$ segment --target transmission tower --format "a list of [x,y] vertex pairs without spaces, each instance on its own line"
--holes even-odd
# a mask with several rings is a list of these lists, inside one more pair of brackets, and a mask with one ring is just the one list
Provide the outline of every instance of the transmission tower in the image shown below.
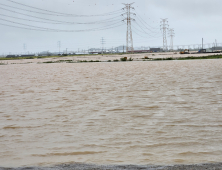
[[217,48],[217,40],[215,38],[215,45]]
[[169,29],[169,33],[168,31],[170,38],[171,36],[170,46],[170,50],[173,50],[174,48],[173,43],[173,39],[175,35],[174,30],[175,29]]
[[27,47],[27,46],[24,42],[23,47],[24,51],[26,51]]
[[103,37],[101,38],[102,50],[102,54],[103,56],[103,52],[105,41]]
[[160,28],[161,26],[160,30],[162,31],[163,35],[163,51],[167,51],[168,50],[167,47],[167,41],[166,34],[169,26],[168,23],[167,18],[165,19],[161,19],[161,23]]
[[59,47],[59,54],[60,54],[61,42],[62,41],[58,41],[57,44],[58,49]]
[[136,15],[135,13],[131,13],[131,9],[134,9],[131,5],[135,3],[127,4],[122,3],[126,6],[122,9],[127,11],[125,12],[127,13],[122,14],[122,16],[126,15],[126,17],[123,21],[127,20],[127,26],[126,41],[126,53],[130,52],[132,53],[134,52],[133,43],[132,32],[131,25],[131,21],[135,21],[136,20],[132,18],[131,15]]

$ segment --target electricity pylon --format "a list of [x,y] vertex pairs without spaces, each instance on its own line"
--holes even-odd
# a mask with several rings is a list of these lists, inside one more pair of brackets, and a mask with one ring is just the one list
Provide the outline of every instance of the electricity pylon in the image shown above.
[[59,54],[60,54],[61,42],[62,41],[58,41],[57,44],[58,49],[59,47]]
[[131,13],[131,9],[135,9],[134,8],[130,6],[135,3],[127,4],[122,3],[126,6],[122,9],[127,11],[125,12],[127,13],[122,14],[122,16],[127,15],[127,19],[126,17],[123,21],[127,20],[127,26],[126,41],[126,50],[127,54],[129,52],[133,53],[134,52],[133,43],[132,32],[131,25],[131,21],[135,21],[136,20],[131,17],[132,14],[135,15],[137,14],[133,13]]
[[217,40],[215,38],[215,45],[217,48]]
[[167,47],[167,41],[166,34],[169,26],[168,23],[167,18],[165,19],[161,19],[161,23],[160,28],[161,26],[160,30],[162,31],[163,35],[163,51],[167,51],[168,50]]
[[61,42],[62,41],[58,41],[57,44],[58,49],[59,47],[59,54],[60,54]]
[[26,51],[27,47],[27,46],[24,42],[23,47],[24,51]]
[[103,52],[105,41],[103,37],[101,38],[102,50],[102,54],[103,56]]
[[173,39],[175,35],[174,30],[175,29],[169,29],[169,33],[168,31],[170,38],[171,36],[170,46],[170,50],[172,50],[172,52],[174,48],[173,43]]

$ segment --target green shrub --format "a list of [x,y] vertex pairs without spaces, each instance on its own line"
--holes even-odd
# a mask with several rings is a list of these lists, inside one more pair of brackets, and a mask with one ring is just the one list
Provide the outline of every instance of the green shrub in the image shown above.
[[131,57],[130,56],[129,61],[133,61],[133,58]]
[[45,61],[47,62],[42,62],[45,63],[55,63],[52,61]]
[[124,58],[120,58],[121,61],[127,61],[127,57],[122,57]]
[[156,59],[152,59],[155,60],[162,60],[162,58],[154,58]]
[[166,60],[173,60],[173,58],[171,57],[169,58],[163,59]]

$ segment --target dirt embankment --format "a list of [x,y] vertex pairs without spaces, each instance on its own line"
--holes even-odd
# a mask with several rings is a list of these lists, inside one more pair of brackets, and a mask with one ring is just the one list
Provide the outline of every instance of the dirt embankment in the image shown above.
[[120,59],[126,57],[129,61],[130,57],[133,61],[143,61],[145,57],[149,59],[156,59],[175,58],[194,57],[206,56],[213,55],[218,55],[218,53],[214,53],[210,54],[206,53],[206,54],[201,53],[199,54],[182,54],[170,52],[165,52],[167,53],[150,53],[130,54],[121,54],[93,55],[72,56],[62,57],[56,57],[42,58],[28,59],[24,59],[4,60],[0,60],[0,64],[22,64],[41,63],[45,63],[50,62],[52,63],[66,61],[76,62],[83,61],[89,62],[90,61],[98,61],[100,62],[113,61],[117,60],[120,61]]
[[188,165],[184,165],[164,166],[152,166],[146,165],[148,166],[130,165],[102,165],[84,164],[65,164],[49,167],[30,167],[10,168],[1,168],[0,166],[0,170],[222,170],[222,163],[218,163],[214,164],[208,164]]

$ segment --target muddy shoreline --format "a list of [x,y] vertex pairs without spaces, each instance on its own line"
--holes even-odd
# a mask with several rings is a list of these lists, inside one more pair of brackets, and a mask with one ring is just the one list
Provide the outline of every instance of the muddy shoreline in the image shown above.
[[[148,61],[169,60],[174,60],[181,59],[185,58],[190,59],[201,59],[206,58],[209,56],[216,56],[220,55],[221,56],[222,55],[217,53],[211,54],[207,53],[191,54],[181,54],[172,52],[168,52],[166,53],[147,53],[127,54],[121,54],[101,55],[85,55],[77,56],[79,55],[69,56],[65,56],[61,57],[55,56],[45,57],[41,58],[35,57],[31,59],[27,59],[23,58],[19,59],[13,58],[15,59],[0,58],[0,65],[21,64],[34,64],[53,63],[74,63],[95,62],[121,62],[121,58],[127,58],[127,61]],[[211,58],[215,58],[213,57],[209,57],[209,59]],[[189,58],[186,57],[191,57]]]
[[18,167],[18,168],[0,167],[0,170],[204,170],[222,170],[222,163],[206,164],[202,164],[184,165],[180,165],[164,166],[142,165],[105,165],[85,164],[81,164],[77,163],[75,164],[64,164],[46,167]]

